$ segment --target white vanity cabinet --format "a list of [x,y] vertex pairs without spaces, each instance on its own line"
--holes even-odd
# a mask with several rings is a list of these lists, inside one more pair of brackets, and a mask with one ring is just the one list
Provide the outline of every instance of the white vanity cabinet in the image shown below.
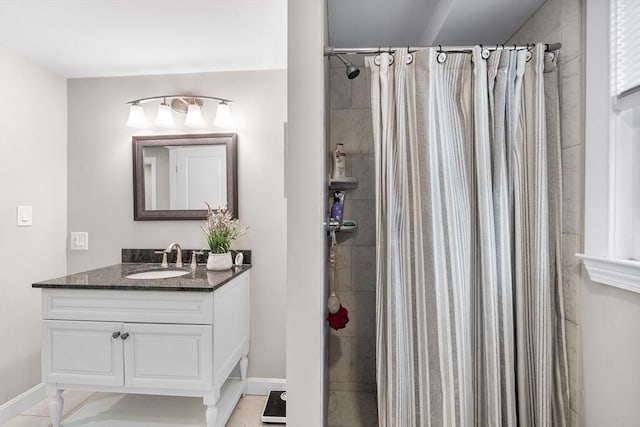
[[[245,392],[249,345],[249,313],[250,271],[246,271],[211,292],[177,291],[46,288],[42,290],[43,332],[42,359],[42,376],[51,400],[51,416],[54,427],[60,426],[62,407],[61,391],[67,389],[202,397],[206,406],[207,427],[224,426],[239,398]],[[232,376],[234,371],[240,371],[239,379]]]

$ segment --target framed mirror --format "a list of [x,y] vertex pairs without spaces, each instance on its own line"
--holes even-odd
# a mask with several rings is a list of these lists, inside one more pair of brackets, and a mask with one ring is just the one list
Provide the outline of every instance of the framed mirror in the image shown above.
[[205,219],[207,214],[206,203],[215,208],[227,206],[231,211],[235,219],[238,217],[237,160],[236,133],[214,134],[136,136],[132,137],[133,149],[133,173],[134,221],[153,220],[196,220]]

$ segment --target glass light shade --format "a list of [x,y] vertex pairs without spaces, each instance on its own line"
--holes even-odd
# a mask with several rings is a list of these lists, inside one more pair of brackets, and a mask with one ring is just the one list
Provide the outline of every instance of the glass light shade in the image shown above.
[[156,126],[165,128],[169,128],[174,127],[174,123],[172,111],[170,106],[162,102],[159,106],[156,118],[154,122]]
[[137,128],[146,128],[147,124],[146,117],[143,109],[140,105],[136,104],[132,104],[130,107],[130,111],[129,116],[127,122],[127,126]]
[[184,125],[188,127],[195,128],[203,127],[204,124],[200,107],[196,104],[193,103],[188,105],[187,115],[185,120]]
[[230,109],[228,104],[224,102],[218,104],[214,125],[214,126],[222,128],[233,128],[234,124],[232,117],[230,113]]

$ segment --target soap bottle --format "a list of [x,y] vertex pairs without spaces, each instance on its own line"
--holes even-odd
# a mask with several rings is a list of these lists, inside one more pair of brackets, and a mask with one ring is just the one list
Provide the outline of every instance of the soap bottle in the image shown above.
[[336,145],[336,149],[334,153],[333,172],[333,180],[340,180],[346,178],[346,171],[345,167],[346,159],[346,154],[344,151],[344,145],[340,143]]
[[331,218],[337,222],[337,228],[341,228],[343,221],[344,199],[345,191],[336,191],[334,194],[334,200],[333,204],[331,208]]

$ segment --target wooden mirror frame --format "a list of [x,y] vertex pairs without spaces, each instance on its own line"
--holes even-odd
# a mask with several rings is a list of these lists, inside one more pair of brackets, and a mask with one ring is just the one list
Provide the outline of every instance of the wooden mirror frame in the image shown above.
[[164,135],[142,136],[132,136],[133,156],[133,185],[134,221],[161,220],[202,220],[207,218],[207,210],[145,210],[145,204],[143,147],[174,145],[226,145],[227,196],[227,206],[231,211],[234,218],[238,218],[237,158],[237,133],[216,133],[214,134]]

